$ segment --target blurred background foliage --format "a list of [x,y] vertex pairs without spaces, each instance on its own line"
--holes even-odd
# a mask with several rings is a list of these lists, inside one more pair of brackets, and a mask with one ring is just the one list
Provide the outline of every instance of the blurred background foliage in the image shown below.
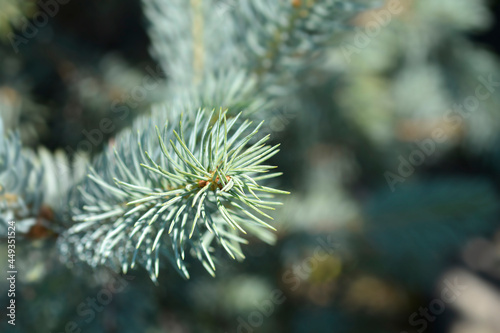
[[[172,272],[164,274],[157,287],[140,271],[133,271],[123,291],[112,295],[113,300],[88,321],[77,310],[88,297],[95,297],[117,277],[105,270],[93,271],[74,263],[61,264],[53,244],[57,236],[41,228],[32,230],[18,246],[18,316],[15,330],[0,317],[1,332],[64,332],[68,322],[74,321],[82,332],[317,332],[423,332],[423,326],[412,324],[409,317],[441,294],[439,287],[446,273],[458,267],[488,286],[489,295],[476,288],[470,299],[476,302],[500,296],[500,230],[499,217],[500,153],[498,135],[500,124],[500,93],[494,90],[473,113],[449,113],[475,93],[481,77],[500,81],[498,37],[500,12],[499,2],[482,0],[401,0],[403,10],[362,47],[356,46],[356,37],[373,19],[374,11],[365,11],[352,21],[352,29],[340,35],[325,60],[315,66],[293,99],[283,102],[283,107],[268,117],[267,127],[273,132],[273,141],[282,143],[282,151],[273,162],[285,173],[282,186],[293,192],[277,215],[279,240],[275,247],[250,240],[243,264],[221,259],[216,279],[210,277],[199,267],[192,265],[192,279],[186,282]],[[149,106],[164,99],[163,88],[168,79],[148,53],[150,42],[145,31],[146,24],[139,0],[69,1],[29,42],[20,44],[17,53],[12,44],[12,33],[21,34],[24,26],[40,9],[34,1],[0,0],[0,110],[6,129],[19,128],[24,145],[65,150],[70,156],[93,129],[98,129],[103,118],[110,118],[116,126],[97,141],[99,148]],[[500,332],[499,320],[489,315],[476,317],[457,301],[424,328],[428,332]],[[411,156],[421,149],[423,141],[435,148],[419,166],[407,166]],[[132,97],[132,91],[151,75],[158,84],[144,95]],[[275,291],[280,295],[271,310],[261,309]],[[388,172],[400,177],[390,188],[386,176]],[[0,301],[5,305],[7,284],[3,280]],[[437,143],[434,134],[438,129],[446,138]],[[238,10],[227,0],[223,10]],[[1,267],[6,267],[6,256],[0,256]],[[346,53],[348,46],[356,47],[356,53]],[[261,317],[258,326],[249,324]]]

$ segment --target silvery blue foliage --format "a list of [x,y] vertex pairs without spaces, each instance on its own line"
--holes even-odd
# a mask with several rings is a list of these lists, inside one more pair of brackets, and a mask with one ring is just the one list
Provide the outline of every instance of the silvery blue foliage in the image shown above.
[[35,155],[30,151],[22,149],[20,138],[18,133],[11,133],[5,135],[2,121],[0,120],[0,227],[2,230],[2,234],[6,234],[6,226],[8,222],[15,220],[19,231],[25,231],[37,218],[43,199],[43,190],[41,186],[43,174],[43,170],[35,159]]
[[[23,166],[15,170],[5,165],[6,173],[37,174],[22,180],[38,182],[37,195],[45,185],[46,203],[53,210],[60,227],[59,248],[64,258],[86,262],[92,266],[105,265],[126,271],[138,264],[145,267],[155,282],[158,276],[162,258],[166,258],[185,277],[189,277],[185,259],[188,254],[199,260],[210,274],[214,275],[216,258],[213,254],[219,246],[233,259],[245,258],[240,244],[248,243],[243,234],[250,234],[269,243],[274,241],[272,218],[267,211],[281,204],[272,197],[288,193],[268,186],[269,179],[280,175],[266,161],[278,152],[277,146],[266,145],[269,135],[259,133],[263,119],[268,118],[277,107],[277,97],[292,96],[302,75],[335,40],[335,35],[347,26],[347,20],[363,8],[362,1],[341,1],[333,0],[309,1],[189,0],[143,0],[145,13],[149,21],[149,30],[152,41],[151,51],[167,75],[169,83],[165,90],[163,104],[153,109],[152,114],[137,119],[132,127],[121,132],[87,168],[85,159],[70,164],[66,156],[41,149],[35,159],[50,171],[44,174],[41,167],[32,172],[29,160],[18,162],[19,157],[8,152],[4,154]],[[20,197],[36,202],[21,207],[36,212],[42,199],[30,196],[31,183],[18,190]],[[4,151],[19,151],[20,143],[14,139],[14,145],[5,143]],[[80,182],[83,173],[89,174]]]
[[189,277],[184,260],[187,253],[197,258],[213,276],[215,268],[211,253],[216,246],[220,246],[233,258],[245,258],[239,245],[247,242],[240,234],[252,233],[259,238],[270,242],[273,238],[266,229],[275,229],[265,221],[273,218],[263,211],[281,203],[272,200],[272,194],[282,194],[287,193],[261,185],[261,181],[281,175],[267,172],[275,167],[262,164],[277,152],[277,146],[264,145],[269,136],[254,140],[260,126],[252,126],[250,121],[240,122],[239,116],[227,120],[225,112],[210,112],[200,109],[193,118],[189,114],[177,125],[161,120],[165,110],[160,108],[150,116],[138,120],[132,131],[126,131],[116,138],[116,142],[94,163],[89,176],[78,188],[78,201],[73,203],[75,224],[69,228],[62,248],[67,249],[68,242],[75,242],[72,246],[80,258],[92,265],[107,264],[127,270],[138,262],[148,270],[154,281],[158,276],[161,257],[167,257],[182,275]]

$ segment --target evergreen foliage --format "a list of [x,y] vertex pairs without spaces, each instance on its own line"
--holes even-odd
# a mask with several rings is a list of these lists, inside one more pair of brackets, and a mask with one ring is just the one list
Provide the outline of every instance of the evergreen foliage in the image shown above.
[[249,121],[239,122],[239,116],[226,120],[226,112],[215,113],[199,110],[194,119],[184,119],[177,125],[172,126],[168,122],[160,128],[154,125],[166,109],[162,109],[149,116],[137,121],[134,130],[125,132],[116,138],[116,146],[110,147],[95,163],[87,180],[77,188],[79,204],[74,210],[74,220],[79,222],[68,229],[69,235],[79,235],[74,246],[81,258],[94,265],[115,261],[125,272],[138,261],[147,268],[154,280],[158,276],[160,255],[167,255],[184,277],[189,277],[184,261],[186,252],[194,255],[213,276],[215,265],[210,253],[219,243],[232,258],[245,258],[239,245],[247,242],[237,234],[249,232],[264,240],[272,241],[273,237],[262,228],[275,229],[260,217],[271,219],[262,209],[271,209],[280,202],[270,201],[272,194],[287,193],[261,185],[262,181],[279,175],[279,173],[268,173],[273,167],[262,163],[278,152],[277,146],[265,146],[268,136],[249,144],[257,133],[260,125],[252,128]]
[[[71,2],[58,7],[59,13],[14,53],[8,37],[11,32],[21,36],[42,6],[34,0],[0,0],[0,250],[9,253],[5,237],[10,220],[16,222],[16,300],[19,308],[15,332],[62,332],[75,325],[83,332],[189,332],[253,331],[266,332],[407,332],[407,318],[434,296],[439,277],[451,267],[461,266],[498,290],[498,273],[493,264],[498,260],[498,182],[500,178],[498,56],[474,42],[493,22],[487,0],[122,0]],[[452,310],[432,324],[461,326]],[[391,17],[384,12],[392,2],[403,9]],[[12,332],[11,325],[0,319],[0,331]],[[269,301],[275,300],[272,314],[266,315]],[[10,257],[0,255],[0,266],[4,267]],[[101,130],[103,119],[114,129]],[[7,293],[0,293],[0,304],[7,300]],[[482,97],[474,104],[478,87]],[[5,278],[0,289],[10,288]],[[386,172],[396,181],[387,183]],[[262,325],[253,325],[262,314]]]
[[43,200],[43,187],[40,186],[43,178],[43,170],[36,161],[34,153],[30,151],[22,149],[20,138],[18,133],[14,133],[4,134],[3,125],[0,118],[0,223],[0,227],[2,231],[2,235],[6,235],[7,227],[7,223],[13,220],[19,221],[20,225],[33,223],[39,213]]
[[262,124],[252,128],[247,118],[261,119],[277,105],[275,99],[278,85],[285,89],[279,95],[290,94],[293,90],[293,77],[308,68],[312,57],[318,57],[322,47],[333,41],[335,32],[340,30],[340,24],[363,7],[347,1],[289,2],[241,1],[234,4],[239,9],[222,11],[220,1],[144,1],[153,41],[153,52],[170,79],[165,106],[156,108],[151,115],[136,120],[132,130],[127,130],[116,137],[114,144],[93,163],[88,179],[81,184],[71,202],[74,224],[61,236],[60,246],[64,253],[75,253],[78,258],[92,265],[107,264],[125,272],[138,262],[145,267],[154,281],[158,278],[161,257],[166,256],[183,277],[189,277],[185,261],[186,252],[198,259],[210,274],[216,273],[211,253],[219,245],[233,258],[245,258],[240,246],[247,242],[240,234],[250,233],[272,244],[274,237],[267,229],[275,229],[265,221],[273,218],[263,211],[280,203],[271,199],[273,194],[288,193],[265,186],[267,179],[280,175],[276,173],[265,174],[273,167],[261,164],[278,152],[277,147],[264,145],[270,136],[255,136]]

